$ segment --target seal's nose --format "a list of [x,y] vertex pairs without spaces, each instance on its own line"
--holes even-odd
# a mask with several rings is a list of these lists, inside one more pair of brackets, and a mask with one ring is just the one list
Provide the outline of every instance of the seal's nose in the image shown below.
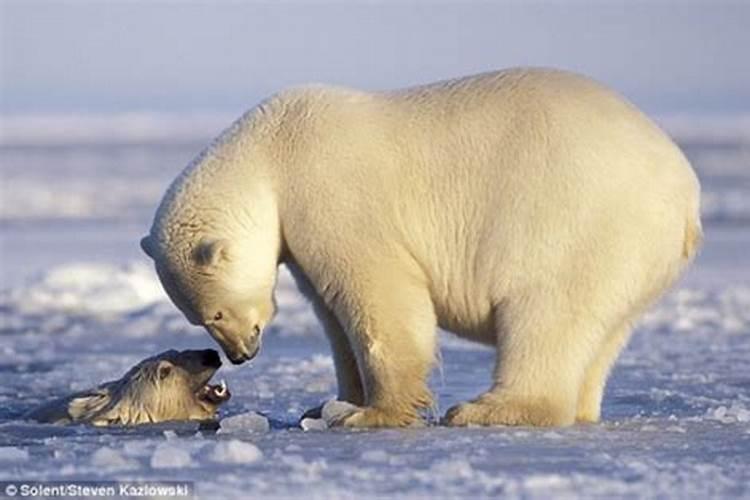
[[222,365],[218,352],[212,349],[207,349],[202,352],[202,361],[204,365],[209,366],[214,368],[218,368]]

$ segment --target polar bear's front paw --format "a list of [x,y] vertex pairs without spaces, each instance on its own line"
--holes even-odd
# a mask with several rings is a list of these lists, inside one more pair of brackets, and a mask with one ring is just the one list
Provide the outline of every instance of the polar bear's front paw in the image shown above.
[[501,425],[514,426],[564,426],[573,424],[573,417],[571,412],[564,410],[562,406],[545,399],[527,400],[520,398],[498,397],[483,397],[471,402],[463,403],[450,408],[442,420],[443,424],[450,426],[467,426],[471,425],[486,426],[497,426]]
[[326,415],[325,406],[323,411],[328,427],[366,428],[387,427],[419,427],[425,425],[418,415],[405,413],[392,412],[373,407],[359,407],[347,404],[348,408],[334,415]]

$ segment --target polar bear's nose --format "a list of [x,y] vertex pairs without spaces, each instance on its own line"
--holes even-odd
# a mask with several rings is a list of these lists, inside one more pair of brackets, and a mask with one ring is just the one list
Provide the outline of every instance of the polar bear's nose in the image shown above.
[[207,366],[215,368],[219,368],[222,364],[218,352],[212,349],[207,349],[203,351],[202,358],[202,363]]
[[254,358],[260,350],[260,343],[257,338],[250,342],[244,342],[242,345],[242,350],[225,351],[229,359],[233,364],[238,365]]
[[230,354],[227,355],[232,364],[238,365],[242,364],[252,358],[247,354],[241,353],[243,354],[234,354],[230,355]]

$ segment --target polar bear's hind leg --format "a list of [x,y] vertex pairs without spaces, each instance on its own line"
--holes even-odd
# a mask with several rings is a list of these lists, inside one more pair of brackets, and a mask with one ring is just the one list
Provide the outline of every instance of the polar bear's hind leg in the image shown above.
[[609,373],[619,354],[625,346],[630,336],[631,328],[627,325],[614,330],[609,336],[597,355],[586,369],[578,400],[576,416],[576,421],[582,423],[594,423],[599,421],[604,391]]
[[443,422],[450,426],[486,425],[565,426],[575,423],[579,389],[584,378],[585,370],[604,337],[602,327],[594,322],[585,320],[588,316],[574,314],[565,300],[552,301],[542,293],[540,296],[519,301],[514,305],[506,305],[502,326],[498,325],[497,365],[493,387],[475,400],[455,406],[446,413]]

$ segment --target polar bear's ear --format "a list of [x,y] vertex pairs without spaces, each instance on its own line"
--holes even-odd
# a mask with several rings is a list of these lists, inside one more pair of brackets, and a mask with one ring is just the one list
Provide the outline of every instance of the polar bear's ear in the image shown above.
[[143,237],[140,241],[140,245],[145,254],[153,259],[155,254],[153,246],[153,242],[151,237],[152,236],[148,235]]
[[202,240],[195,249],[194,256],[196,263],[202,266],[214,266],[222,260],[229,260],[229,243],[227,240],[219,239],[217,240]]

